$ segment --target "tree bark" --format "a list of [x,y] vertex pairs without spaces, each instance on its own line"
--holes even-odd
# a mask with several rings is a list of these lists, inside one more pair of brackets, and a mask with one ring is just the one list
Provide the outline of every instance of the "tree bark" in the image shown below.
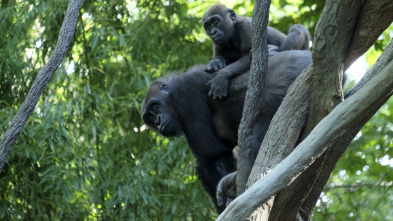
[[265,177],[254,184],[244,193],[236,198],[218,218],[217,220],[246,220],[257,207],[267,201],[270,197],[274,195],[294,181],[299,174],[303,171],[325,151],[332,141],[347,131],[350,127],[358,122],[359,117],[367,116],[372,108],[379,109],[383,104],[385,100],[393,94],[393,61],[390,61],[388,65],[377,75],[355,94],[340,104],[311,131],[310,135],[305,138],[292,153],[269,172]]
[[260,111],[257,105],[258,103],[257,99],[261,96],[265,82],[266,70],[267,70],[268,56],[267,38],[266,31],[269,18],[269,14],[270,0],[257,0],[254,7],[252,23],[252,60],[248,85],[248,89],[246,94],[242,117],[239,127],[239,135],[238,142],[239,148],[238,171],[236,182],[236,189],[237,195],[243,193],[246,187],[246,183],[253,166],[254,159],[252,159],[252,152],[256,143],[253,139],[253,131]]
[[[287,95],[284,99],[277,112],[271,121],[271,125],[263,141],[255,163],[248,180],[247,186],[249,187],[267,173],[292,152],[296,145],[300,135],[306,122],[309,92],[309,84],[311,80],[312,65],[311,65],[303,71],[303,72],[288,90]],[[270,217],[270,212],[275,206],[275,202],[269,199],[268,207],[269,205],[269,210],[265,212],[266,219]],[[297,210],[291,210],[296,216]]]
[[[310,95],[310,104],[307,121],[304,133],[307,136],[314,127],[343,100],[342,87],[342,80],[344,68],[344,62],[357,21],[358,14],[362,5],[362,1],[348,1],[328,0],[325,5],[315,30],[313,46],[313,69],[311,74]],[[287,188],[277,195],[269,220],[294,220],[300,208],[316,180],[321,170],[327,152],[313,164],[296,180]]]
[[[310,88],[312,67],[309,67],[307,71],[300,76],[289,90],[287,95],[274,118],[262,144],[261,149],[251,173],[247,186],[261,178],[261,174],[265,173],[288,155],[294,148],[299,138],[299,134],[304,127],[309,104],[309,97],[312,91]],[[387,0],[375,2],[366,1],[361,10],[359,16],[359,21],[364,20],[367,16],[371,23],[375,25],[374,29],[368,31],[365,25],[360,22],[356,22],[356,17],[347,15],[344,20],[350,19],[352,25],[356,27],[355,32],[350,32],[346,37],[347,44],[352,46],[347,51],[348,47],[337,48],[343,54],[338,62],[342,66],[343,61],[347,62],[346,54],[351,54],[351,59],[357,58],[372,45],[381,33],[387,27],[386,23],[391,23],[393,14],[382,14],[376,13],[376,9],[383,7],[390,8],[392,3]],[[311,188],[314,185],[317,176],[322,169],[321,165],[325,158],[330,159],[335,158],[334,155],[338,150],[334,149],[333,154],[325,156],[319,160],[319,164],[309,169],[316,177],[308,183],[299,182],[297,185],[293,185],[292,192],[296,194],[299,188],[303,189],[302,197],[296,198],[287,197],[283,197],[281,203],[276,200],[271,215],[271,220],[278,220],[283,219],[288,220],[288,211],[298,211],[301,204],[311,189],[314,196],[319,195],[323,187],[319,187],[315,190]],[[343,152],[353,137],[349,133],[348,136],[339,138],[343,141],[334,144],[333,147],[340,143]],[[367,31],[368,39],[366,43],[359,43],[359,34]],[[328,21],[325,26],[325,34],[330,34],[334,30]],[[340,93],[333,93],[333,98],[337,95],[341,96],[341,89],[339,84],[335,84],[333,91],[339,91]],[[323,169],[322,173],[328,177],[333,167],[332,166],[330,171]],[[330,44],[336,44],[337,41],[341,41],[341,36],[336,36],[337,40],[330,41]],[[337,9],[337,2],[331,1],[333,5],[329,6]],[[347,32],[347,28],[338,30],[340,34]],[[339,77],[337,73],[341,71],[339,68],[335,75],[336,80],[332,81],[338,81]],[[296,212],[292,212],[290,216],[289,220],[296,216]],[[295,206],[290,203],[294,201],[293,199],[299,199]],[[336,54],[332,53],[328,55],[324,54],[323,56],[331,56],[335,58]],[[365,7],[371,3],[375,6],[371,8]],[[325,48],[329,53],[331,49],[330,45]],[[334,17],[337,15],[324,15],[328,18]],[[346,10],[341,9],[341,13],[348,14]],[[312,205],[310,214],[315,203],[306,203]],[[324,43],[320,41],[319,48]],[[330,63],[324,64],[330,67]],[[348,11],[353,11],[351,7]],[[369,14],[373,14],[371,19]],[[377,22],[382,19],[382,23]],[[304,176],[309,178],[310,175]],[[354,23],[351,19],[355,19]],[[378,7],[375,4],[380,4]],[[326,74],[331,76],[331,73]]]
[[74,33],[79,11],[83,0],[70,0],[63,23],[59,33],[59,36],[57,44],[52,55],[48,61],[39,72],[31,87],[25,100],[22,104],[13,120],[3,136],[3,137],[0,143],[0,172],[12,147],[15,143],[28,119],[34,110],[35,106],[36,106],[41,95],[48,84],[52,79],[57,69],[63,60],[67,52]]
[[351,45],[344,63],[345,67],[349,67],[357,58],[363,54],[374,44],[376,40],[384,30],[386,30],[393,20],[393,13],[391,13],[393,10],[393,1],[389,0],[366,0],[363,4],[362,8],[360,12],[355,30],[351,41]]
[[261,178],[261,174],[265,174],[284,159],[287,156],[292,152],[295,147],[306,121],[306,115],[308,103],[308,96],[310,91],[308,86],[311,80],[312,65],[310,64],[289,88],[287,94],[272,120],[268,131],[263,141],[255,163],[250,175],[247,186],[250,186]]
[[313,58],[314,66],[312,76],[310,100],[310,109],[305,131],[307,135],[320,120],[326,116],[338,104],[343,100],[341,82],[344,68],[343,63],[346,57],[350,44],[353,32],[356,26],[357,19],[362,3],[361,1],[348,1],[328,0],[325,5],[320,18],[316,26],[313,51]]
[[[309,195],[302,206],[301,214],[304,220],[309,220],[313,209],[319,197],[319,196],[327,182],[334,167],[344,152],[345,152],[346,148],[360,130],[364,125],[374,114],[379,108],[378,106],[376,107],[371,107],[370,112],[359,118],[357,123],[350,128],[344,133],[336,139],[334,140],[330,151],[322,168],[322,170],[314,186]],[[353,95],[369,81],[373,77],[379,73],[387,64],[393,60],[393,41],[391,41],[377,61],[372,68],[368,71],[357,85],[352,89],[346,93],[345,97],[347,98]],[[387,97],[380,102],[384,103],[387,101],[389,97]]]
[[[338,101],[334,96],[341,95],[341,91],[337,89],[340,84],[330,85],[334,82],[337,82],[337,78],[341,76],[341,73],[334,74],[329,72],[321,73],[320,70],[342,66],[346,68],[345,62],[348,62],[348,55],[351,59],[355,59],[367,50],[378,38],[386,27],[386,20],[390,24],[393,20],[393,13],[382,14],[374,10],[383,7],[392,8],[393,2],[386,0],[371,3],[367,1],[363,4],[360,12],[355,19],[359,21],[355,25],[353,35],[349,28],[339,30],[340,35],[324,49],[321,55],[313,56],[314,62],[322,64],[318,69],[314,67],[318,74],[319,78],[313,80],[313,87],[311,97],[311,104],[314,108],[311,107],[305,133],[303,135],[308,135],[311,128],[322,119],[329,110],[329,105],[335,106]],[[276,198],[275,205],[272,210],[272,217],[277,217],[276,219],[272,218],[271,220],[280,220],[284,218],[288,218],[287,214],[282,213],[290,208],[296,208],[292,199],[297,199],[298,203],[295,203],[299,209],[303,201],[307,198],[308,194],[315,195],[320,194],[334,166],[345,151],[351,141],[362,127],[373,115],[360,118],[352,128],[333,142],[331,147],[321,157],[321,159],[317,160],[288,188],[280,193]],[[367,33],[367,37],[364,44],[358,42],[360,33]],[[375,25],[373,30],[363,23],[364,19],[369,19],[371,23]],[[348,51],[341,47],[333,48],[343,43],[350,45]],[[354,17],[347,15],[344,19],[347,25]],[[304,217],[304,211],[309,209],[301,208],[303,219],[307,220],[310,215]],[[322,29],[316,29],[316,33],[322,33],[322,30],[329,28],[329,24]],[[326,58],[337,56],[343,60],[330,60]],[[346,31],[351,34],[343,39],[343,33]],[[321,63],[315,59],[320,56],[323,58]],[[318,89],[322,89],[320,94],[315,93]],[[349,14],[344,11],[339,13]],[[310,207],[310,202],[309,204],[304,207]],[[378,23],[381,19],[385,21]],[[281,204],[288,204],[286,207]],[[348,10],[354,11],[350,7]],[[371,110],[373,114],[376,111]],[[308,188],[299,188],[301,186]],[[316,201],[315,196],[312,198]],[[332,88],[329,92],[328,88]],[[372,16],[369,15],[372,11]],[[324,166],[325,162],[328,165]]]

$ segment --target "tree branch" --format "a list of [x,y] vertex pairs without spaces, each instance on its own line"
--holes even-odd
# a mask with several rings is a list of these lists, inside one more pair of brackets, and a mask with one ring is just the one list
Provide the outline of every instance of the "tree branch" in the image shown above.
[[393,13],[391,13],[393,10],[393,1],[389,0],[366,0],[363,5],[357,20],[358,20],[351,42],[348,54],[346,58],[344,63],[345,67],[349,67],[357,58],[363,54],[374,44],[377,39],[381,34],[393,21]]
[[347,53],[357,21],[358,14],[362,5],[362,1],[346,1],[328,0],[325,5],[320,18],[316,26],[313,50],[313,57],[314,67],[312,76],[313,80],[311,86],[309,118],[308,116],[305,132],[306,136],[311,131],[318,122],[334,109],[333,108],[343,100],[341,81],[343,75],[344,67],[343,62],[346,57]]
[[[282,103],[278,109],[272,120],[269,128],[263,141],[255,163],[248,180],[247,186],[250,186],[258,180],[262,178],[267,172],[273,168],[292,152],[298,142],[300,135],[304,128],[306,122],[309,103],[310,86],[312,69],[312,63],[303,72],[290,87]],[[276,206],[275,203],[269,201],[267,206],[271,207],[269,211]],[[285,214],[294,213],[293,215],[297,215],[297,210],[295,209],[290,211],[288,209]],[[265,215],[270,218],[271,213]]]
[[[311,93],[310,85],[311,81],[312,65],[293,84],[283,102],[272,121],[270,128],[266,135],[257,159],[250,175],[248,186],[260,178],[263,173],[272,168],[293,150],[299,137],[299,132],[302,131],[305,124],[309,103],[309,97]],[[336,57],[332,49],[331,44],[336,44],[336,41],[341,41],[342,37],[341,33],[349,32],[346,25],[350,24],[357,27],[353,37],[351,32],[345,36],[346,41],[356,39],[357,31],[363,30],[356,21],[357,15],[347,15],[345,8],[352,8],[348,11],[353,11],[352,6],[348,7],[341,7],[340,14],[344,14],[344,18],[340,22],[344,21],[348,22],[337,32],[341,34],[336,36],[337,40],[328,41],[329,45],[323,45],[324,40],[319,39],[319,47],[327,49],[331,54],[322,56]],[[341,62],[339,58],[337,63],[342,65],[343,58],[347,53],[348,46],[344,47],[336,46],[341,53]],[[324,158],[311,168],[314,174],[319,174]],[[380,28],[371,30],[369,34],[372,38],[374,42],[381,32]],[[322,29],[326,34],[330,35],[329,30],[335,32],[333,27],[328,21]],[[297,201],[300,207],[299,203],[303,202],[302,197],[288,199],[286,196],[282,199],[288,203]],[[340,144],[346,147],[352,138],[351,136],[347,136],[346,138],[342,137]],[[271,215],[274,217],[274,213],[278,211],[281,207],[286,208],[276,201]],[[312,182],[301,184],[302,188],[310,185],[310,188],[304,188],[309,190],[316,180],[312,178]],[[337,1],[330,1],[332,7],[336,10]],[[359,17],[364,16],[365,10],[363,7]],[[300,187],[293,185],[292,191],[296,191]],[[361,44],[356,47],[352,46],[350,50],[359,47],[365,47]],[[339,82],[337,79],[338,75],[335,74],[336,80],[328,80],[334,82]],[[378,21],[379,17],[374,15],[373,20]],[[324,62],[328,68],[331,64],[328,62]],[[324,75],[321,81],[328,81]],[[340,93],[332,93],[334,94],[341,94],[341,88],[337,89]],[[331,171],[321,171],[324,173],[330,174]],[[332,75],[328,70],[327,76]],[[331,154],[327,159],[332,159]],[[372,45],[368,44],[367,49]],[[328,18],[333,16],[326,15]],[[286,125],[282,126],[284,121]],[[341,67],[337,70],[341,71]],[[316,195],[319,196],[319,191]],[[275,210],[277,205],[278,210]],[[289,211],[285,210],[286,214]],[[331,10],[327,10],[329,13]],[[347,45],[350,45],[348,41]],[[361,54],[357,54],[359,57]],[[311,208],[315,205],[315,202]]]
[[20,134],[23,128],[38,102],[39,99],[44,90],[53,77],[58,67],[63,60],[68,50],[69,45],[73,37],[78,16],[79,11],[83,0],[70,0],[63,23],[59,33],[58,41],[54,51],[47,64],[45,64],[38,74],[32,85],[32,86],[25,100],[22,104],[13,120],[3,136],[3,137],[0,143],[0,171],[1,171],[8,155]]
[[[393,61],[391,61],[380,73],[370,80],[367,84],[351,97],[340,104],[314,128],[308,137],[285,159],[274,168],[262,179],[258,181],[253,185],[244,193],[236,198],[218,218],[217,220],[246,220],[257,207],[268,200],[272,196],[287,186],[306,168],[319,156],[324,152],[334,139],[341,135],[349,128],[358,121],[358,117],[368,114],[371,107],[380,107],[383,103],[382,101],[391,96],[393,92]],[[245,203],[250,206],[244,207]]]
[[256,0],[253,12],[252,27],[253,31],[252,36],[252,61],[250,71],[250,75],[248,83],[248,88],[245,99],[242,117],[239,127],[239,134],[238,143],[239,147],[238,172],[236,183],[237,183],[237,195],[241,194],[246,189],[246,183],[253,165],[254,163],[254,159],[252,159],[252,150],[258,148],[253,146],[257,143],[253,141],[253,130],[256,124],[260,109],[258,107],[258,103],[257,99],[262,96],[266,73],[268,60],[268,56],[267,37],[266,32],[269,16],[270,0]]
[[392,182],[378,182],[376,183],[356,183],[341,185],[337,184],[333,184],[325,187],[323,190],[326,191],[342,188],[343,189],[347,189],[352,192],[353,192],[363,187],[371,188],[376,187],[391,187],[393,184]]
[[309,85],[311,80],[312,64],[310,64],[289,88],[286,96],[277,111],[271,122],[271,126],[267,132],[264,140],[261,145],[261,151],[259,151],[256,161],[250,175],[247,186],[250,186],[262,177],[260,176],[270,170],[279,163],[293,151],[297,143],[306,121],[306,115],[308,104],[308,99],[310,92],[308,85]]
[[[357,2],[340,2],[332,0],[327,2],[317,28],[318,33],[316,33],[314,43],[314,62],[293,84],[283,102],[277,112],[266,135],[257,159],[248,182],[251,184],[260,178],[260,174],[265,172],[279,163],[294,149],[305,126],[309,109],[310,99],[310,95],[315,94],[315,96],[325,93],[322,97],[326,97],[327,100],[334,99],[336,106],[342,99],[342,92],[339,74],[332,74],[342,72],[342,61],[348,46],[344,44],[350,41],[352,34],[351,29],[353,30],[356,24],[357,11],[352,9],[361,7],[361,3]],[[272,212],[268,220],[279,220],[283,219],[282,215],[285,214],[285,219],[294,219],[302,203],[315,181],[300,186],[293,185],[293,189],[280,195],[276,196]],[[318,166],[308,169],[318,174],[320,170]],[[326,107],[325,115],[332,110],[335,105]],[[313,86],[314,90],[310,88],[314,81],[321,84]],[[318,75],[315,74],[316,70],[315,64],[317,61]],[[332,70],[332,64],[336,64],[336,69]],[[352,13],[346,13],[346,9],[352,11]],[[337,13],[340,16],[330,16]],[[295,194],[301,194],[296,197],[292,197]],[[325,60],[324,57],[331,58]],[[299,189],[304,189],[304,191],[299,191]],[[319,117],[313,121],[319,120]],[[322,102],[315,98],[318,102]]]
[[[327,2],[321,16],[316,29],[313,54],[314,66],[311,88],[310,108],[306,128],[302,136],[304,138],[326,114],[330,112],[342,99],[342,93],[341,84],[342,72],[347,67],[343,64],[348,55],[350,46],[354,38],[358,33],[355,27],[359,27],[358,19],[366,14],[365,9],[366,5],[362,5],[362,2],[340,2],[332,0]],[[289,218],[289,209],[299,210],[304,201],[320,180],[319,175],[323,173],[331,174],[331,171],[323,170],[324,160],[339,159],[352,139],[362,127],[358,127],[358,131],[353,130],[344,137],[342,136],[339,142],[333,142],[334,147],[334,151],[329,149],[305,171],[287,188],[276,196],[274,204],[269,220],[293,219],[297,214],[293,212]],[[382,32],[381,28],[385,23],[377,24],[374,29],[368,30],[370,38],[375,41]],[[362,44],[352,47],[351,51],[357,47],[366,47]],[[315,189],[322,191],[323,186]],[[359,14],[357,7],[362,9]],[[351,58],[357,58],[354,53]],[[357,57],[362,54],[356,53]],[[369,43],[367,49],[372,45]],[[380,4],[385,4],[381,0]],[[321,194],[316,192],[312,194]],[[303,207],[301,211],[306,210]]]
[[351,96],[355,93],[361,88],[373,77],[377,74],[392,60],[393,60],[393,39],[386,47],[381,55],[372,67],[366,73],[358,83],[350,90],[345,94],[345,98],[347,98]]
[[[346,148],[366,122],[371,118],[381,105],[379,105],[370,108],[369,112],[365,115],[359,118],[357,122],[350,128],[344,133],[335,140],[323,165],[322,170],[316,182],[309,195],[302,206],[302,217],[307,220],[308,220],[321,192],[326,184],[334,167],[344,152],[345,152]],[[366,73],[358,84],[344,96],[347,98],[350,97],[358,91],[365,85],[385,67],[388,63],[392,62],[393,58],[393,41],[391,41],[377,61],[370,70]],[[389,97],[385,97],[387,98],[381,100],[381,104],[385,103]]]

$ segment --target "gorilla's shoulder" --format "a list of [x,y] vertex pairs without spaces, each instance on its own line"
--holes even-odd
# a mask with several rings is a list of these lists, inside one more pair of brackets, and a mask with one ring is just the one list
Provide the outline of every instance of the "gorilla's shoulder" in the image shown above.
[[211,80],[215,75],[210,73],[205,72],[206,65],[196,65],[183,72],[179,71],[177,72],[173,72],[160,77],[155,80],[152,85],[155,84],[163,84],[175,86],[177,88],[181,87],[181,88],[193,86],[198,87],[201,89],[205,89],[207,82]]
[[206,66],[206,65],[199,64],[194,66],[193,66],[188,69],[187,72],[194,73],[200,73],[202,72],[207,73],[205,72]]

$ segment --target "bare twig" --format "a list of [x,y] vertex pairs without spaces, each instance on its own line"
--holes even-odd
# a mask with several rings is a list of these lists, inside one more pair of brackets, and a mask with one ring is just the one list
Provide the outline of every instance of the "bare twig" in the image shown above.
[[39,72],[25,100],[22,104],[13,120],[3,136],[3,137],[0,143],[0,171],[2,169],[8,155],[20,134],[23,128],[36,106],[41,95],[48,84],[52,79],[57,69],[63,60],[68,50],[71,41],[73,37],[77,21],[79,11],[81,7],[83,0],[70,0],[63,23],[59,33],[58,41],[54,51],[48,62],[43,67]]

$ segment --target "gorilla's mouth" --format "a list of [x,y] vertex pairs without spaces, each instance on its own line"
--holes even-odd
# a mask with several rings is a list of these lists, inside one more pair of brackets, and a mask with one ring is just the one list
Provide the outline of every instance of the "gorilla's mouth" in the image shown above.
[[212,40],[216,41],[222,38],[224,36],[222,35],[216,37]]
[[162,134],[165,129],[166,125],[167,126],[171,119],[171,116],[170,119],[169,117],[167,121],[163,123],[163,125],[160,129],[160,133]]

